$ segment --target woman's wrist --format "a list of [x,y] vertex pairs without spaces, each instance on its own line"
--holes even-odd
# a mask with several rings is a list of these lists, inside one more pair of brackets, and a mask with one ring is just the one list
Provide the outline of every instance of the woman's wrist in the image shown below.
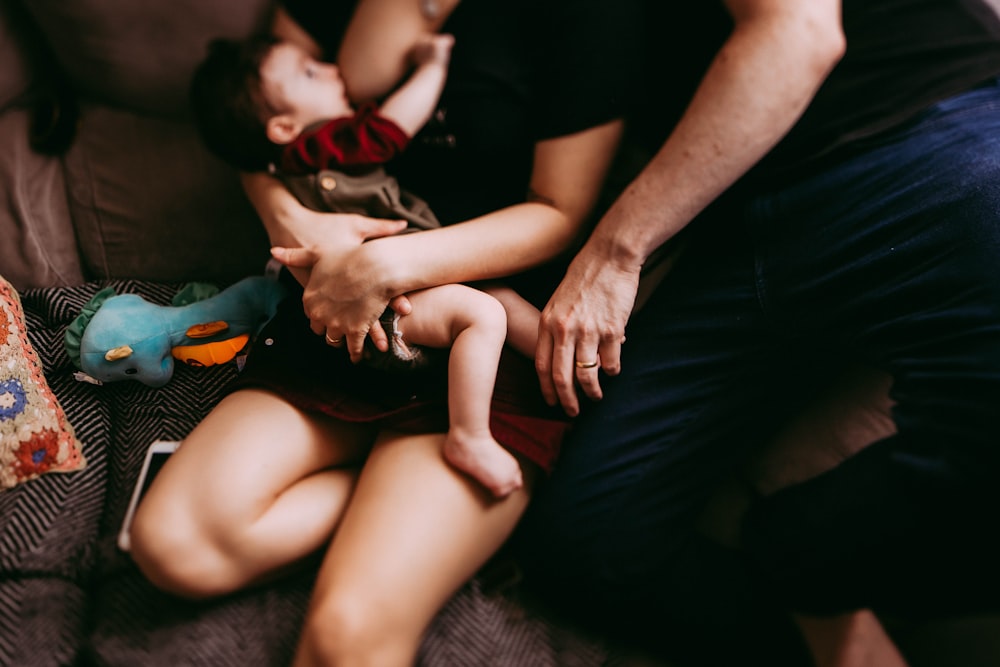
[[268,175],[261,173],[242,173],[241,179],[248,198],[260,218],[272,245],[287,247],[299,247],[303,245],[297,222],[298,218],[293,214],[292,203],[297,203],[278,181]]
[[424,287],[415,283],[413,275],[408,271],[409,263],[405,261],[405,254],[400,253],[393,243],[386,243],[387,239],[379,239],[363,244],[358,250],[358,259],[364,267],[363,271],[372,278],[372,290],[387,300],[404,293]]

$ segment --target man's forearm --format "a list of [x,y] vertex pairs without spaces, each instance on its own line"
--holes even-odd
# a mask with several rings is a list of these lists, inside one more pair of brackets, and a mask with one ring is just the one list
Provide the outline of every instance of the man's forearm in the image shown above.
[[591,242],[610,258],[625,262],[641,262],[682,228],[772,149],[797,121],[844,50],[836,1],[818,0],[785,10],[756,11],[757,2],[731,1],[736,22],[733,33],[712,62],[688,109],[658,153],[622,194],[596,228]]

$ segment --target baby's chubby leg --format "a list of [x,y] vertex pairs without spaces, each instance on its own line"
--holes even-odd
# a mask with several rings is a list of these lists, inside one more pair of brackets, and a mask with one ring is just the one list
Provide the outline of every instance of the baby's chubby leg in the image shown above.
[[507,345],[511,347],[530,359],[534,359],[537,343],[540,312],[537,308],[514,290],[506,285],[495,283],[484,283],[476,286],[480,289],[496,299],[503,305],[507,319]]
[[504,497],[523,485],[522,472],[516,459],[493,438],[489,426],[490,407],[500,355],[506,337],[507,323],[504,309],[498,301],[486,293],[464,285],[450,284],[408,294],[412,305],[412,313],[399,319],[399,327],[404,339],[410,343],[431,347],[451,347],[448,376],[450,429],[445,440],[443,453],[447,461],[482,484],[497,498]]

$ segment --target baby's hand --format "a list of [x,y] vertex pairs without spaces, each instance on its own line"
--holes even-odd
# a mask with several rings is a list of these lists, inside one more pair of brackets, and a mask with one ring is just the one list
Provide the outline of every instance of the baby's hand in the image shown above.
[[446,66],[450,60],[451,50],[454,43],[454,37],[449,34],[429,34],[421,37],[414,48],[412,56],[414,63],[419,66],[426,64],[438,64]]

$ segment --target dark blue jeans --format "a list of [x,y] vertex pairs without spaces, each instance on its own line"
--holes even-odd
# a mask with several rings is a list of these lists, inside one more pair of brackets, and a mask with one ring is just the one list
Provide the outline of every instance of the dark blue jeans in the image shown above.
[[[927,613],[979,609],[997,603],[997,551],[986,538],[997,515],[1000,460],[1000,85],[992,83],[938,104],[905,126],[872,140],[861,150],[772,191],[730,196],[693,223],[691,240],[671,275],[629,324],[620,377],[604,378],[605,398],[580,416],[552,477],[541,487],[518,536],[529,576],[615,621],[677,646],[688,644],[707,662],[779,649],[787,607],[822,612],[858,608]],[[896,434],[820,477],[758,501],[745,521],[743,551],[728,551],[700,536],[694,524],[719,481],[734,472],[845,360],[868,363],[891,373]]]

